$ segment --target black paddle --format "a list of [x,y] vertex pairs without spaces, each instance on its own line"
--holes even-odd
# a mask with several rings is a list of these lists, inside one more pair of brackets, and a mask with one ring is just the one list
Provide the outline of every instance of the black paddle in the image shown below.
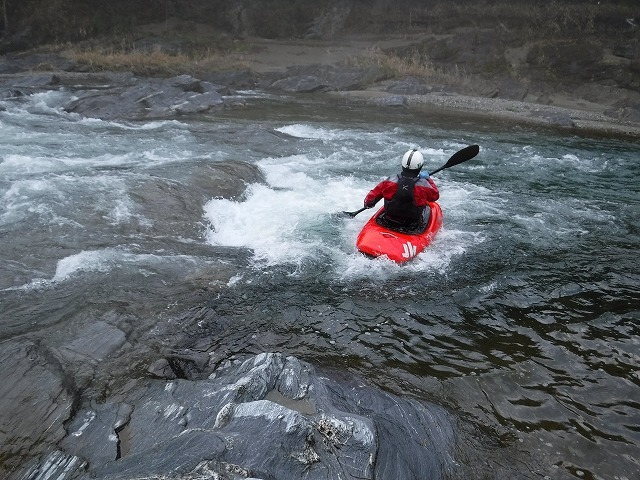
[[[464,162],[473,158],[479,153],[479,145],[471,145],[460,150],[452,155],[446,163],[446,164],[429,173],[430,176],[440,171],[454,166]],[[341,213],[345,216],[354,217],[363,211],[367,209],[367,207],[362,207],[361,209],[351,212],[344,211]]]

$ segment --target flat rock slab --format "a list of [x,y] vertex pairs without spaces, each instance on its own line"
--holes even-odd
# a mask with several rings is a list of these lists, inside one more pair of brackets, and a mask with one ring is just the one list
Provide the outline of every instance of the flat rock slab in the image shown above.
[[0,397],[0,443],[2,450],[3,468],[8,471],[18,467],[25,458],[43,452],[66,435],[64,424],[71,417],[74,400],[72,387],[55,360],[51,355],[34,343],[19,343],[11,341],[0,344],[0,383],[2,390]]
[[223,105],[224,101],[222,95],[217,91],[225,87],[195,79],[187,75],[166,79],[150,79],[131,86],[117,87],[107,90],[89,90],[78,94],[78,98],[65,107],[66,112],[75,113],[86,117],[106,119],[144,120],[170,118],[174,116],[206,112]]

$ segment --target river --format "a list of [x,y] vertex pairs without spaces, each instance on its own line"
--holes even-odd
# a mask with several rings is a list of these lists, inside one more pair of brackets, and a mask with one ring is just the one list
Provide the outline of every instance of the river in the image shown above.
[[[459,418],[458,462],[465,463],[482,478],[544,478],[631,479],[640,476],[640,384],[638,338],[640,331],[640,169],[638,143],[417,110],[355,105],[321,95],[279,97],[251,91],[239,92],[247,106],[194,117],[142,123],[92,120],[65,113],[60,107],[69,92],[40,93],[0,111],[0,339],[59,337],[104,314],[129,315],[133,339],[167,345],[213,338],[220,357],[276,351],[294,355],[322,368],[357,376],[382,389],[440,404]],[[473,143],[482,147],[475,159],[435,175],[445,222],[430,248],[405,266],[358,255],[353,241],[373,210],[349,219],[337,213],[360,208],[365,194],[383,177],[396,172],[402,153],[416,146],[425,154],[427,170],[441,166],[456,151]],[[239,194],[222,181],[207,197],[209,166],[217,164],[245,180]],[[256,180],[246,173],[247,164],[257,166],[264,178]],[[110,382],[108,371],[98,381]]]

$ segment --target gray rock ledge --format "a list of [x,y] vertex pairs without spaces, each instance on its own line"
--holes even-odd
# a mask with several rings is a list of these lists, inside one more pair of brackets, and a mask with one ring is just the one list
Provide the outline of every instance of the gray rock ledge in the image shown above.
[[[310,364],[278,353],[265,353],[241,361],[227,361],[205,380],[146,380],[116,399],[80,406],[66,424],[66,434],[55,446],[40,455],[16,478],[35,480],[54,478],[61,480],[100,478],[107,480],[172,479],[193,480],[202,478],[283,480],[290,479],[438,479],[449,476],[455,465],[452,456],[454,431],[450,417],[443,408],[411,399],[405,399],[349,380],[340,382],[318,375]],[[54,436],[59,439],[64,432],[60,423]],[[56,400],[59,409],[69,408]],[[51,385],[59,390],[60,382]]]

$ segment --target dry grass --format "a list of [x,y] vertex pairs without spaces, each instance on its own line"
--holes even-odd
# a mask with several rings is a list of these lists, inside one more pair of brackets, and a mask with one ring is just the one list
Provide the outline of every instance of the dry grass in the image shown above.
[[400,78],[409,76],[427,80],[433,83],[464,86],[470,84],[470,78],[466,73],[455,66],[452,71],[446,71],[437,67],[426,57],[416,49],[408,55],[404,56],[400,56],[385,52],[376,47],[371,49],[364,55],[348,59],[345,63],[348,67],[363,68],[375,67],[382,70],[387,78]]
[[130,71],[139,75],[169,76],[183,73],[196,74],[200,72],[245,68],[242,62],[242,55],[254,48],[251,44],[220,35],[216,31],[203,24],[174,20],[169,23],[143,25],[139,27],[137,33],[104,37],[99,41],[94,41],[68,46],[62,50],[69,59],[85,65],[92,71]]
[[234,54],[227,54],[209,51],[186,54],[180,53],[170,53],[157,49],[151,52],[139,51],[104,51],[97,49],[80,51],[76,50],[69,50],[65,52],[66,56],[72,60],[87,66],[93,71],[130,71],[138,75],[151,75],[168,76],[185,73],[195,74],[205,71],[212,71],[245,68],[238,56]]

